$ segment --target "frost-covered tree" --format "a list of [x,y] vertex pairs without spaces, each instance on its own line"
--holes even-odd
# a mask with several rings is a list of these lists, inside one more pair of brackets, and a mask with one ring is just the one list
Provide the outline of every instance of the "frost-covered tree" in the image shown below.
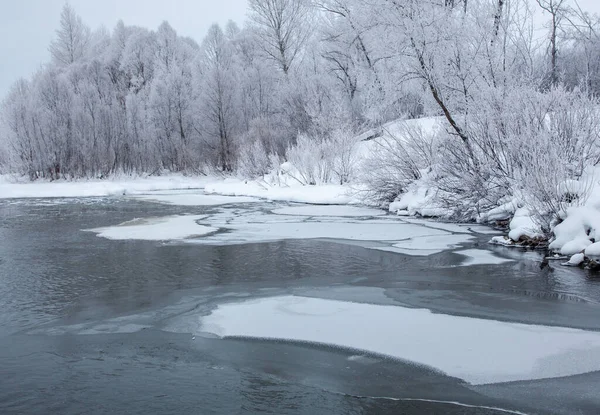
[[549,82],[552,86],[556,86],[558,79],[558,34],[559,28],[567,10],[567,0],[535,0],[541,9],[550,14],[551,19],[550,22],[550,32],[549,37],[550,45],[549,49],[550,61],[550,69]]
[[259,45],[268,58],[274,61],[283,73],[288,74],[294,63],[299,57],[311,33],[310,3],[306,0],[250,0],[250,19],[253,24],[256,35],[259,39]]
[[232,48],[220,26],[216,24],[210,27],[209,32],[202,45],[201,78],[201,102],[200,106],[205,120],[206,133],[210,135],[209,140],[217,142],[219,165],[223,171],[231,171],[233,167],[233,142],[238,120],[236,112],[236,96],[237,90],[236,77],[234,71],[234,56],[232,52]]
[[69,65],[84,58],[88,50],[91,35],[90,30],[82,21],[81,17],[77,14],[70,4],[66,3],[63,8],[60,21],[60,27],[56,32],[56,37],[51,43],[50,50],[53,60],[60,65]]

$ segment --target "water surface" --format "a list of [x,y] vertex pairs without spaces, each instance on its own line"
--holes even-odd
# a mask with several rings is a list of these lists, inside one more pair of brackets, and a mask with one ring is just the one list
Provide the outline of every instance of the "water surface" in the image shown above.
[[[509,321],[600,330],[600,281],[582,272],[544,263],[539,254],[488,247],[489,235],[479,235],[464,248],[482,247],[516,260],[502,265],[459,266],[464,258],[450,251],[426,257],[414,257],[369,249],[362,244],[325,240],[293,240],[216,246],[180,243],[107,240],[81,230],[110,226],[134,219],[179,214],[217,214],[224,209],[267,212],[286,204],[265,202],[223,207],[178,207],[123,198],[0,201],[0,372],[0,413],[168,413],[379,414],[504,414],[500,409],[534,413],[598,413],[600,377],[597,372],[568,378],[474,387],[425,367],[325,346],[238,339],[216,339],[192,335],[194,322],[222,302],[270,295],[297,294],[336,299],[429,308],[437,312]],[[439,402],[454,401],[462,405]]]

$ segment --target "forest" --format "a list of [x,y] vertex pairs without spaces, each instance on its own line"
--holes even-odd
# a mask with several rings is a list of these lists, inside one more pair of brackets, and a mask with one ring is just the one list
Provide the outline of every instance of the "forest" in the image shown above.
[[[166,21],[155,30],[118,23],[113,29],[90,29],[67,3],[64,7],[56,34],[49,47],[52,59],[29,79],[18,80],[2,103],[0,115],[0,172],[23,175],[32,180],[108,178],[115,174],[224,173],[249,178],[262,177],[285,163],[294,167],[294,179],[305,185],[354,183],[375,203],[391,203],[418,182],[435,194],[436,203],[452,216],[467,219],[479,218],[515,199],[535,213],[542,228],[549,229],[568,206],[582,202],[592,186],[586,179],[600,162],[600,119],[597,115],[600,90],[600,17],[587,13],[573,0],[250,0],[247,22],[212,26],[201,43],[181,36]],[[398,125],[398,120],[425,119],[433,117],[442,125],[433,134],[421,128]],[[355,151],[358,141],[373,143],[368,154]]]

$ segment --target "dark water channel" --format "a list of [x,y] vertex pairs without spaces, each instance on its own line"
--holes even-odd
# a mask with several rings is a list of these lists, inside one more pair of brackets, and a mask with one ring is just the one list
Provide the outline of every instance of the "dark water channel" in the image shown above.
[[[539,255],[494,247],[500,255],[518,260],[507,264],[457,267],[462,257],[448,251],[428,257],[410,257],[327,240],[298,240],[218,246],[142,241],[110,241],[83,230],[112,225],[140,217],[211,213],[215,207],[176,207],[121,198],[0,201],[0,414],[94,414],[98,413],[163,414],[195,413],[200,414],[499,414],[515,411],[531,414],[600,414],[600,376],[598,372],[564,378],[474,387],[425,367],[375,356],[348,359],[357,352],[329,347],[283,342],[209,338],[168,330],[167,326],[192,314],[202,315],[225,299],[296,293],[322,297],[429,308],[437,312],[499,320],[600,330],[600,281],[582,271],[543,264]],[[486,246],[489,236],[481,235],[466,247]],[[270,210],[275,204],[264,202],[250,208]],[[137,328],[131,329],[132,314]]]

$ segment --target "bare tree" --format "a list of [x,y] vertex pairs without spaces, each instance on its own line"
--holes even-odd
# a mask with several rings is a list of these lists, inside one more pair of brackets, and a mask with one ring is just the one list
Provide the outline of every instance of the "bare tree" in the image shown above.
[[550,78],[550,84],[554,86],[558,81],[557,57],[558,53],[557,42],[557,33],[562,19],[566,10],[565,4],[567,0],[536,0],[537,4],[545,11],[551,14],[550,33],[550,57],[551,61]]
[[224,171],[233,171],[233,147],[232,140],[235,114],[234,95],[236,91],[232,69],[233,61],[232,50],[220,26],[216,24],[209,29],[208,34],[203,43],[203,55],[202,74],[203,82],[201,95],[202,99],[201,106],[206,119],[206,126],[209,134],[218,139],[218,155],[220,167]]
[[494,17],[494,25],[492,42],[494,42],[499,33],[502,17],[505,0],[497,0],[497,6],[496,11]]

